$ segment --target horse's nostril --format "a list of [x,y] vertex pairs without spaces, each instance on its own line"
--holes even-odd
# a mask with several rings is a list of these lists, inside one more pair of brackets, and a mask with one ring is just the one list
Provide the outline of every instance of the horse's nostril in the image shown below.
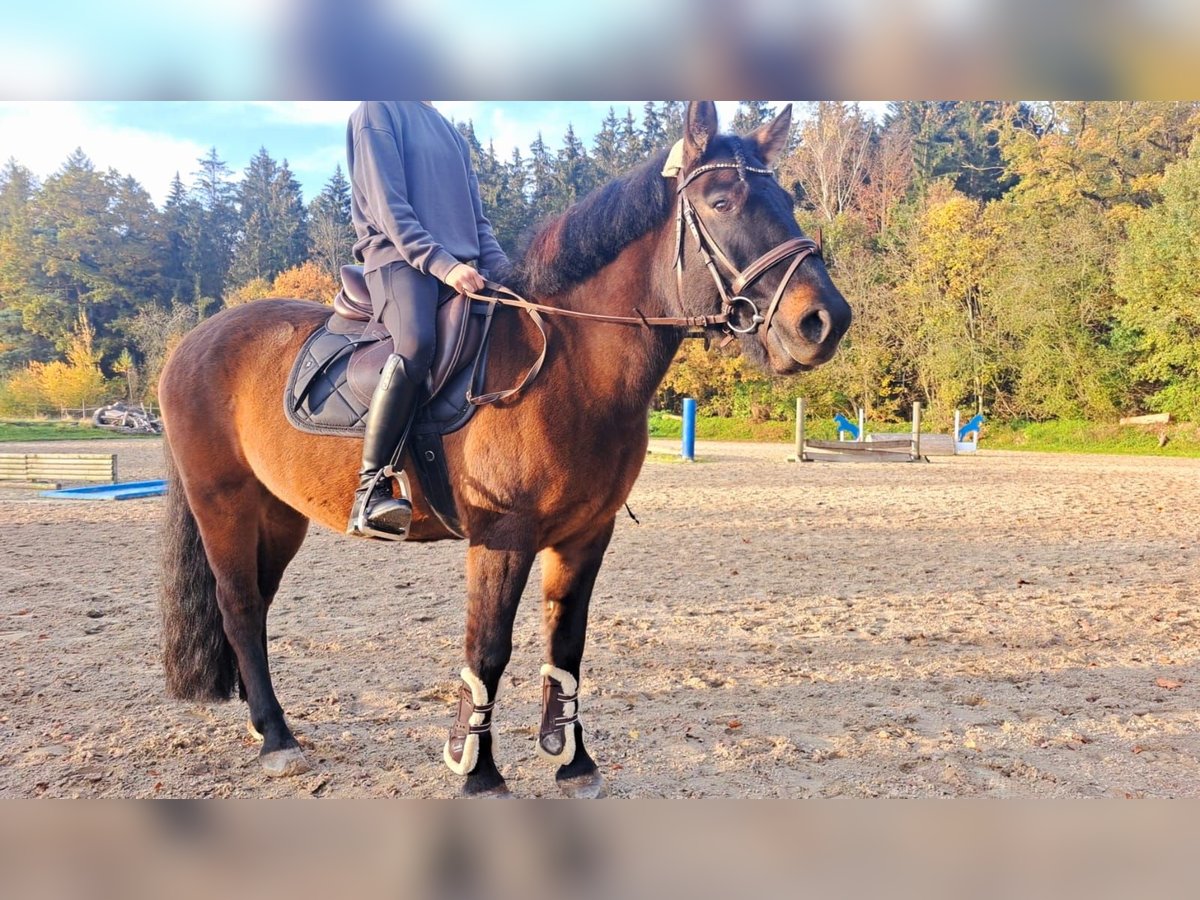
[[802,337],[813,344],[822,344],[829,335],[832,327],[832,320],[828,311],[823,308],[818,308],[809,312],[800,320],[799,331]]

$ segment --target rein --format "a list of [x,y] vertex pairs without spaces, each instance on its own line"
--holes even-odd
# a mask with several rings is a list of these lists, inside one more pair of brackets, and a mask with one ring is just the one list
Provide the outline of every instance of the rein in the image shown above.
[[[677,189],[679,200],[676,215],[676,247],[673,264],[676,274],[677,297],[682,302],[683,295],[684,223],[693,236],[698,250],[717,288],[722,301],[721,313],[713,315],[687,316],[646,316],[634,307],[635,316],[621,316],[564,309],[530,301],[504,285],[485,279],[488,295],[467,291],[463,294],[471,300],[521,309],[528,313],[542,337],[543,346],[539,355],[517,387],[480,395],[468,391],[467,400],[478,407],[513,397],[530,385],[540,372],[548,351],[549,339],[541,313],[612,324],[654,327],[682,327],[703,332],[712,327],[721,327],[728,333],[721,347],[738,335],[756,333],[761,325],[765,334],[782,300],[786,287],[801,264],[810,256],[822,257],[821,246],[809,238],[792,238],[771,249],[740,270],[721,249],[700,218],[684,189],[701,174],[718,169],[736,169],[744,182],[746,172],[774,176],[770,169],[747,166],[739,148],[735,162],[717,162],[698,167],[682,179]],[[791,262],[779,283],[764,316],[756,303],[742,293],[767,271],[790,257]],[[728,289],[718,269],[718,263],[732,277]]]

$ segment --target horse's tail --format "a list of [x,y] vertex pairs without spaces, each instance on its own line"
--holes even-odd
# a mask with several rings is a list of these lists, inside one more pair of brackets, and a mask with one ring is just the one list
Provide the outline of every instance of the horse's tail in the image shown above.
[[164,446],[168,479],[160,597],[163,659],[168,692],[175,698],[202,701],[229,700],[236,684],[237,672],[236,657],[226,637],[217,600],[216,581],[204,549],[196,520],[188,503],[169,444],[165,439]]

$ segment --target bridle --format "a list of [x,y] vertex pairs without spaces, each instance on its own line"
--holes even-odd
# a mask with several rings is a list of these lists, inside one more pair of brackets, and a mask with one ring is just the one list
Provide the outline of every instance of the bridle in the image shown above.
[[[739,270],[715,240],[696,211],[685,189],[702,174],[719,169],[737,169],[739,180],[745,182],[747,173],[775,177],[771,169],[748,166],[739,143],[733,162],[715,162],[698,167],[681,179],[677,189],[679,199],[676,218],[676,247],[674,263],[678,301],[683,302],[684,223],[695,240],[697,249],[715,283],[722,302],[721,315],[715,318],[730,335],[753,334],[762,326],[764,334],[768,331],[786,288],[800,265],[811,255],[822,258],[822,248],[818,242],[802,237],[789,239],[758,257],[744,269]],[[791,262],[779,283],[764,315],[757,304],[743,293],[764,273],[790,257]],[[727,287],[717,267],[718,263],[732,279]]]
[[[673,265],[676,275],[677,301],[683,306],[684,223],[695,239],[697,249],[716,285],[722,304],[719,314],[690,316],[647,316],[635,307],[636,316],[619,316],[554,307],[530,301],[501,284],[485,280],[488,295],[467,291],[464,295],[472,300],[524,309],[542,334],[542,351],[521,382],[515,388],[478,395],[469,390],[467,399],[474,405],[485,405],[509,398],[524,390],[538,375],[546,357],[549,340],[541,313],[614,324],[660,327],[683,327],[696,336],[708,337],[709,329],[719,328],[727,334],[721,346],[740,335],[756,333],[761,328],[766,335],[788,284],[804,260],[811,256],[823,260],[821,244],[804,237],[788,239],[760,256],[740,271],[711,235],[686,193],[686,188],[699,176],[718,169],[737,169],[739,180],[745,181],[747,173],[775,177],[771,169],[748,166],[739,141],[736,146],[734,161],[709,163],[698,167],[681,178],[677,187],[676,242]],[[791,260],[764,314],[756,303],[743,293],[766,272],[787,259]],[[731,278],[728,288],[717,266],[724,268]]]

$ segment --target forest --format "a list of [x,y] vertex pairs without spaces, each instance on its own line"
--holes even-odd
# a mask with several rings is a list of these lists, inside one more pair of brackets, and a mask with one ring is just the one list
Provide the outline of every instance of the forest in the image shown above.
[[[658,408],[675,409],[682,395],[695,396],[708,416],[786,420],[800,392],[817,412],[863,405],[873,420],[901,419],[914,399],[943,419],[955,408],[980,410],[999,421],[1112,420],[1129,413],[1166,412],[1186,422],[1200,419],[1200,103],[1171,101],[902,101],[877,120],[849,102],[797,103],[790,146],[777,167],[779,180],[795,196],[797,220],[808,233],[821,232],[830,273],[854,308],[855,323],[834,362],[796,379],[773,379],[747,366],[739,356],[687,340],[656,399]],[[121,397],[153,401],[156,376],[175,341],[202,319],[227,306],[275,295],[331,300],[338,265],[350,261],[349,181],[339,166],[316,197],[306,201],[290,167],[263,147],[237,178],[214,147],[186,178],[177,175],[161,209],[134,177],[95,167],[81,147],[42,182],[15,158],[0,168],[0,416],[55,414]],[[466,122],[456,123],[472,148],[485,207],[503,247],[513,256],[536,224],[678,139],[684,103],[652,100],[637,108],[610,109],[587,146],[570,126],[557,141],[543,137],[503,158]],[[728,128],[742,133],[771,118],[781,104],[745,100]]]

